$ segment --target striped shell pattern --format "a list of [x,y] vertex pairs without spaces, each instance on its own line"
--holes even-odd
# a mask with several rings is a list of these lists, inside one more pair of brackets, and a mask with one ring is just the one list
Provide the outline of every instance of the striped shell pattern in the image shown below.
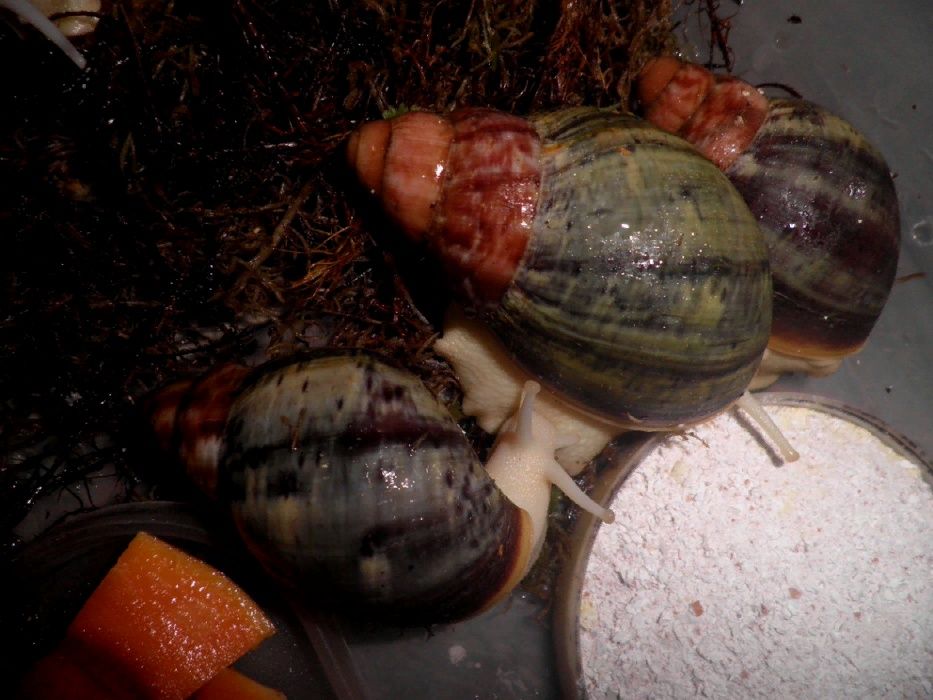
[[640,95],[648,120],[685,138],[722,168],[756,217],[768,244],[774,285],[774,318],[769,348],[785,355],[834,359],[857,351],[865,343],[889,295],[896,271],[900,232],[898,204],[893,179],[881,154],[851,124],[819,106],[801,99],[768,99],[754,87],[735,78],[713,75],[703,68],[666,57],[649,64],[641,78]]
[[746,388],[759,363],[770,329],[771,291],[767,254],[761,234],[745,203],[721,172],[683,141],[627,114],[587,108],[573,108],[521,118],[485,109],[463,109],[447,115],[408,114],[391,121],[365,124],[351,140],[348,157],[363,183],[380,198],[387,213],[413,238],[425,241],[445,265],[453,287],[475,315],[490,327],[517,363],[575,407],[624,427],[662,429],[702,420],[731,404]]
[[[181,455],[210,454],[198,464],[186,463],[188,471],[203,474],[214,468],[215,496],[228,508],[248,548],[278,580],[307,599],[340,600],[355,609],[410,624],[461,619],[493,604],[512,589],[527,569],[532,546],[528,516],[502,493],[485,470],[459,426],[417,377],[366,354],[329,350],[284,364],[276,363],[234,376],[225,367],[198,380],[179,403],[175,389],[162,395],[166,404],[153,410],[157,425],[170,426],[190,448]],[[208,391],[197,387],[232,379],[232,384]],[[194,427],[205,414],[218,417],[198,430]],[[178,426],[193,426],[181,434]]]

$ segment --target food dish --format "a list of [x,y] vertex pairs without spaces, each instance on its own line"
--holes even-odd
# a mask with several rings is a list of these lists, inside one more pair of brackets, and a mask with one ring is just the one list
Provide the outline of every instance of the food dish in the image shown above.
[[[780,688],[793,693],[836,694],[827,688],[857,688],[891,676],[898,682],[924,682],[922,666],[916,675],[893,666],[923,658],[924,626],[926,575],[921,562],[932,526],[927,505],[933,501],[933,467],[911,442],[874,418],[840,403],[798,394],[772,393],[761,397],[796,435],[803,457],[800,463],[774,467],[743,423],[724,416],[696,429],[698,438],[635,437],[621,444],[601,475],[595,493],[627,514],[630,525],[613,534],[584,518],[574,533],[569,559],[558,584],[554,622],[557,657],[564,697],[575,697],[620,682],[631,685],[632,695],[669,697],[698,682],[714,695],[769,696]],[[796,656],[795,650],[814,642],[827,653],[821,673],[804,672],[811,655]],[[902,599],[887,589],[912,580],[917,588]],[[905,631],[904,622],[920,615],[917,635]],[[913,525],[884,526],[903,512]],[[843,532],[853,541],[852,552],[838,545]],[[865,522],[846,506],[858,507],[864,498]],[[846,655],[857,670],[834,664]],[[906,530],[919,535],[911,553]],[[838,455],[832,463],[821,461],[823,453]],[[832,653],[832,644],[845,645],[846,652]],[[641,478],[627,482],[637,467]],[[897,639],[915,639],[900,647]]]

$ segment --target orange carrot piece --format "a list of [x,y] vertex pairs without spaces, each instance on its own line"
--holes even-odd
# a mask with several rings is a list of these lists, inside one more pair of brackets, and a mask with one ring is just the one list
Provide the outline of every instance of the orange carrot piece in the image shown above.
[[112,665],[121,677],[127,679],[141,697],[150,700],[184,700],[223,669],[275,632],[273,624],[249,596],[222,573],[194,557],[146,533],[138,533],[68,627],[67,637],[103,663]]

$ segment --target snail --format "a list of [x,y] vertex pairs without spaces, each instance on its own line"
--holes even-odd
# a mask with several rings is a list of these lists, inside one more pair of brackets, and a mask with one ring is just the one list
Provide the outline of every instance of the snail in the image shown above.
[[765,386],[787,371],[805,371],[818,376],[835,372],[844,357],[861,350],[884,306],[896,275],[900,230],[898,203],[893,179],[882,155],[849,123],[825,109],[802,99],[769,99],[750,84],[732,77],[714,75],[704,68],[666,56],[649,63],[640,76],[638,91],[647,118],[659,127],[684,137],[722,169],[745,199],[763,230],[769,249],[774,288],[773,324],[768,353],[754,385]]
[[444,115],[413,111],[390,120],[367,122],[351,135],[347,147],[348,163],[400,230],[415,241],[424,241],[441,262],[465,313],[448,325],[437,349],[454,364],[466,392],[465,407],[494,406],[479,420],[487,430],[496,431],[521,384],[530,377],[544,386],[540,403],[563,415],[549,419],[583,438],[559,459],[571,473],[578,471],[612,436],[625,429],[670,430],[705,420],[743,397],[761,359],[771,324],[771,286],[767,251],[754,217],[727,178],[685,142],[625,113],[581,107],[522,117],[482,108],[463,108]]
[[418,378],[367,353],[323,350],[309,356],[250,369],[227,365],[194,382],[178,382],[159,391],[149,403],[150,420],[162,448],[178,447],[182,461],[201,487],[227,507],[250,552],[282,583],[310,598],[326,593],[339,597],[356,610],[411,624],[453,621],[484,611],[506,596],[526,573],[542,548],[552,482],[582,507],[608,522],[613,514],[590,500],[554,460],[554,450],[565,438],[534,411],[537,384],[526,385],[519,408],[497,439],[484,469],[461,428]]

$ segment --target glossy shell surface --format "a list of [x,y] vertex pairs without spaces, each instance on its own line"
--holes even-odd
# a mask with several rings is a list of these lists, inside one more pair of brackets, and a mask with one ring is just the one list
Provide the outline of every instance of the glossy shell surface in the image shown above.
[[507,582],[515,577],[523,513],[498,492],[457,424],[417,378],[366,355],[332,354],[262,370],[249,379],[230,410],[218,480],[219,496],[227,501],[249,547],[277,577],[306,594],[319,590],[338,594],[364,610],[371,609],[409,622],[459,619],[494,602]]
[[775,292],[772,348],[788,354],[831,356],[848,354],[862,346],[886,302],[896,273],[900,231],[898,203],[892,178],[882,156],[850,123],[805,100],[775,99],[770,102],[767,117],[747,150],[725,171],[759,221],[769,247]]
[[635,427],[662,428],[703,419],[731,403],[745,390],[758,365],[770,327],[771,284],[764,241],[744,202],[720,171],[685,142],[630,116],[580,107],[536,116],[531,119],[541,139],[541,187],[528,247],[497,309],[483,316],[519,363],[578,406]]

